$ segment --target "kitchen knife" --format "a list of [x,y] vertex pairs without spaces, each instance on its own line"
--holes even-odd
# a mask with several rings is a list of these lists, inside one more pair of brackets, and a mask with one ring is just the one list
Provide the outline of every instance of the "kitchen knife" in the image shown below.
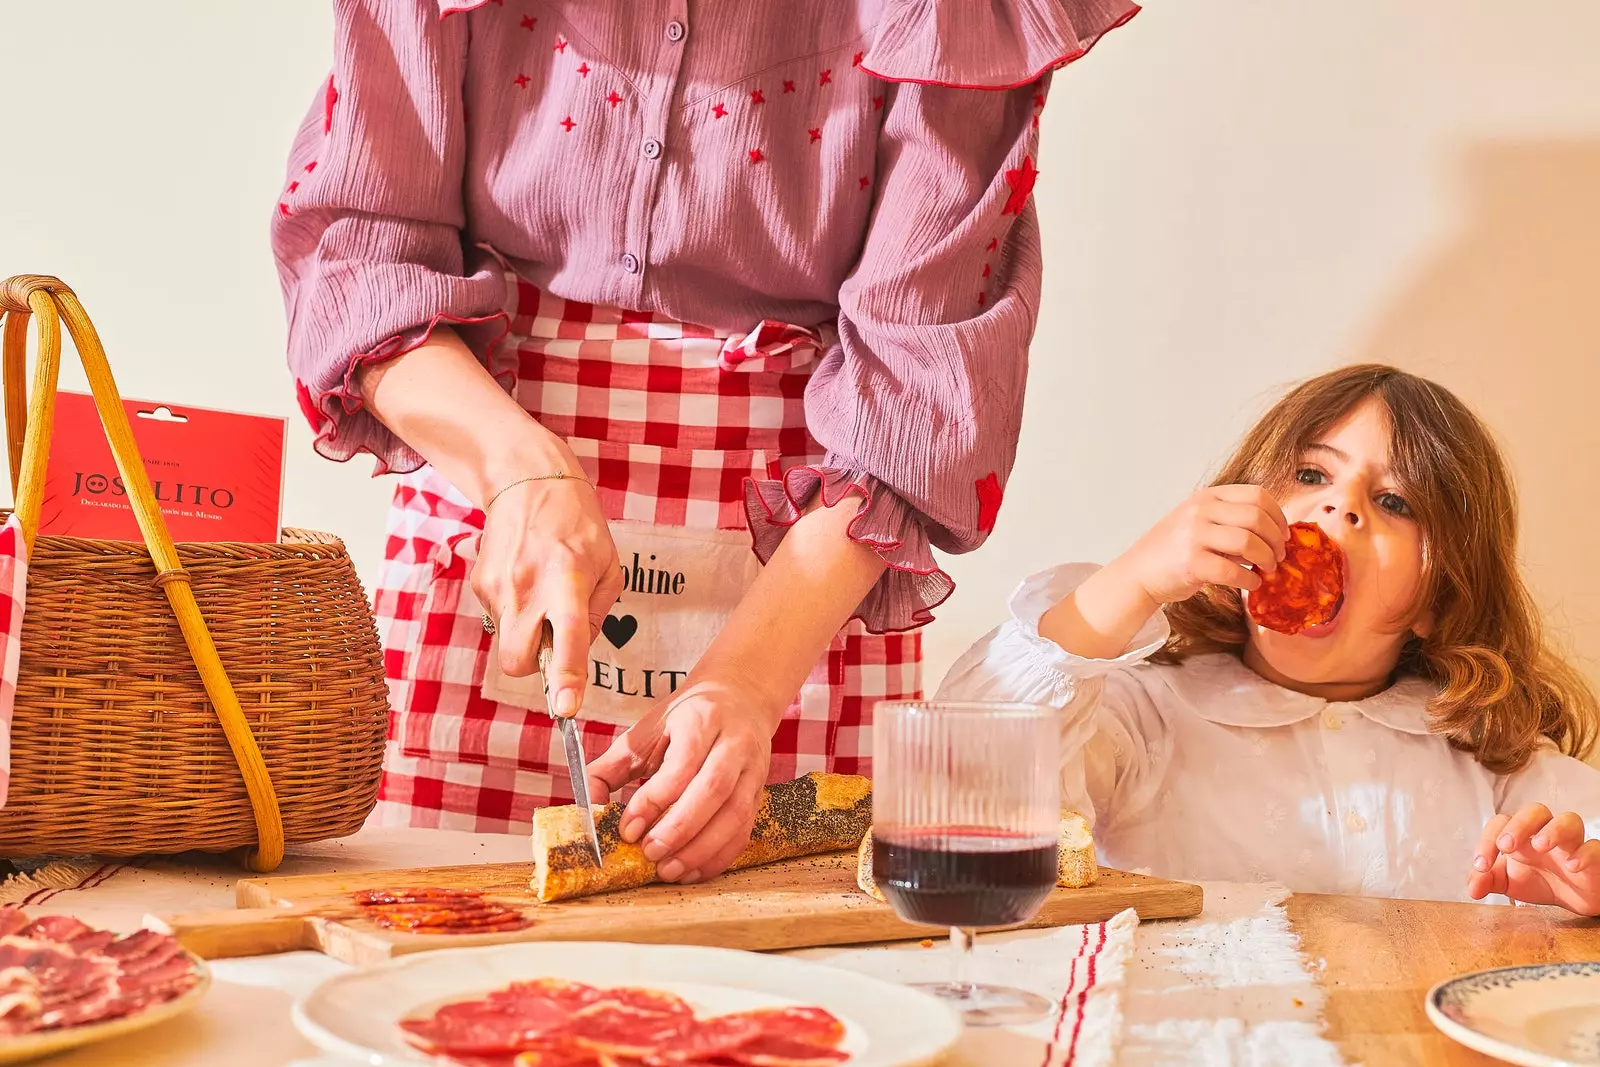
[[582,819],[597,867],[603,867],[603,858],[593,817],[585,760],[574,718],[557,716],[550,702],[548,675],[553,648],[553,627],[547,618],[541,626],[537,651],[537,657],[547,713],[554,719],[562,738],[573,794]]

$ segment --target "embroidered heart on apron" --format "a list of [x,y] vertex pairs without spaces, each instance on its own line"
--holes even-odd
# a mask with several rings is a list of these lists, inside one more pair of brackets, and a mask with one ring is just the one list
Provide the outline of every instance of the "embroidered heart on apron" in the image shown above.
[[[584,720],[629,726],[657,702],[677,691],[760,571],[747,531],[701,529],[616,520],[609,525],[623,571],[624,591],[601,625],[601,633],[589,649],[588,683],[579,717]],[[513,679],[500,671],[498,634],[491,643],[481,688],[484,697],[521,708],[544,711],[542,684],[538,675]]]
[[601,627],[603,635],[616,649],[621,650],[632,638],[636,633],[639,625],[637,618],[631,615],[620,616],[607,616]]

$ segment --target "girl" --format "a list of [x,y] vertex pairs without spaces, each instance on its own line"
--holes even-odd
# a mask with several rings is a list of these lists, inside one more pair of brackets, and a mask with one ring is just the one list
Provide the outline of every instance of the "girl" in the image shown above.
[[[1031,577],[1012,596],[1012,618],[967,652],[944,682],[940,698],[1041,702],[1062,708],[1064,801],[1089,817],[1108,864],[1190,879],[1279,881],[1298,891],[1442,898],[1499,896],[1594,915],[1600,908],[1600,771],[1580,762],[1596,740],[1596,704],[1583,679],[1549,650],[1516,565],[1516,508],[1508,470],[1486,428],[1457,398],[1436,384],[1392,368],[1367,365],[1337,370],[1293,390],[1251,431],[1212,487],[1195,494],[1106,567],[1065,566]],[[1342,548],[1346,561],[1345,601],[1333,620],[1291,637],[1250,624],[1243,599],[1283,557],[1289,522],[1315,522]]]

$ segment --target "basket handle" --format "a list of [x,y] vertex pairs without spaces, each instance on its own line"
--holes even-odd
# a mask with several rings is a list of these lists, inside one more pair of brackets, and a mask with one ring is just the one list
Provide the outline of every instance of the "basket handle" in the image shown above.
[[[28,552],[31,556],[40,516],[61,358],[61,319],[65,322],[85,368],[97,409],[134,513],[157,572],[156,581],[164,591],[242,775],[257,828],[258,844],[245,855],[245,865],[256,872],[272,871],[282,862],[285,835],[276,795],[260,751],[220,659],[157,503],[98,334],[72,289],[53,277],[23,274],[0,283],[0,313],[5,313],[3,362],[6,417],[16,511]],[[38,351],[31,399],[24,380],[27,323],[30,316],[37,316]]]

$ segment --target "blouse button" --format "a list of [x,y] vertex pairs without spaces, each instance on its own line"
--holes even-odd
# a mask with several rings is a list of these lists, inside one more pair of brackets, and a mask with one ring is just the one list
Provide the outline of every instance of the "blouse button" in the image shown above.
[[1347,827],[1350,831],[1358,833],[1364,831],[1367,827],[1367,822],[1358,812],[1353,809],[1347,815],[1345,821]]
[[643,142],[642,149],[644,156],[648,159],[654,160],[659,158],[662,153],[662,145],[660,141],[651,137]]
[[1338,713],[1331,708],[1325,710],[1322,718],[1323,724],[1328,730],[1339,730],[1342,726],[1342,721]]
[[666,27],[666,35],[669,40],[673,42],[679,42],[686,36],[686,29],[682,22],[675,20],[668,23]]
[[630,274],[635,274],[639,273],[641,266],[640,261],[637,256],[631,253],[626,253],[622,258],[622,265],[625,271]]

